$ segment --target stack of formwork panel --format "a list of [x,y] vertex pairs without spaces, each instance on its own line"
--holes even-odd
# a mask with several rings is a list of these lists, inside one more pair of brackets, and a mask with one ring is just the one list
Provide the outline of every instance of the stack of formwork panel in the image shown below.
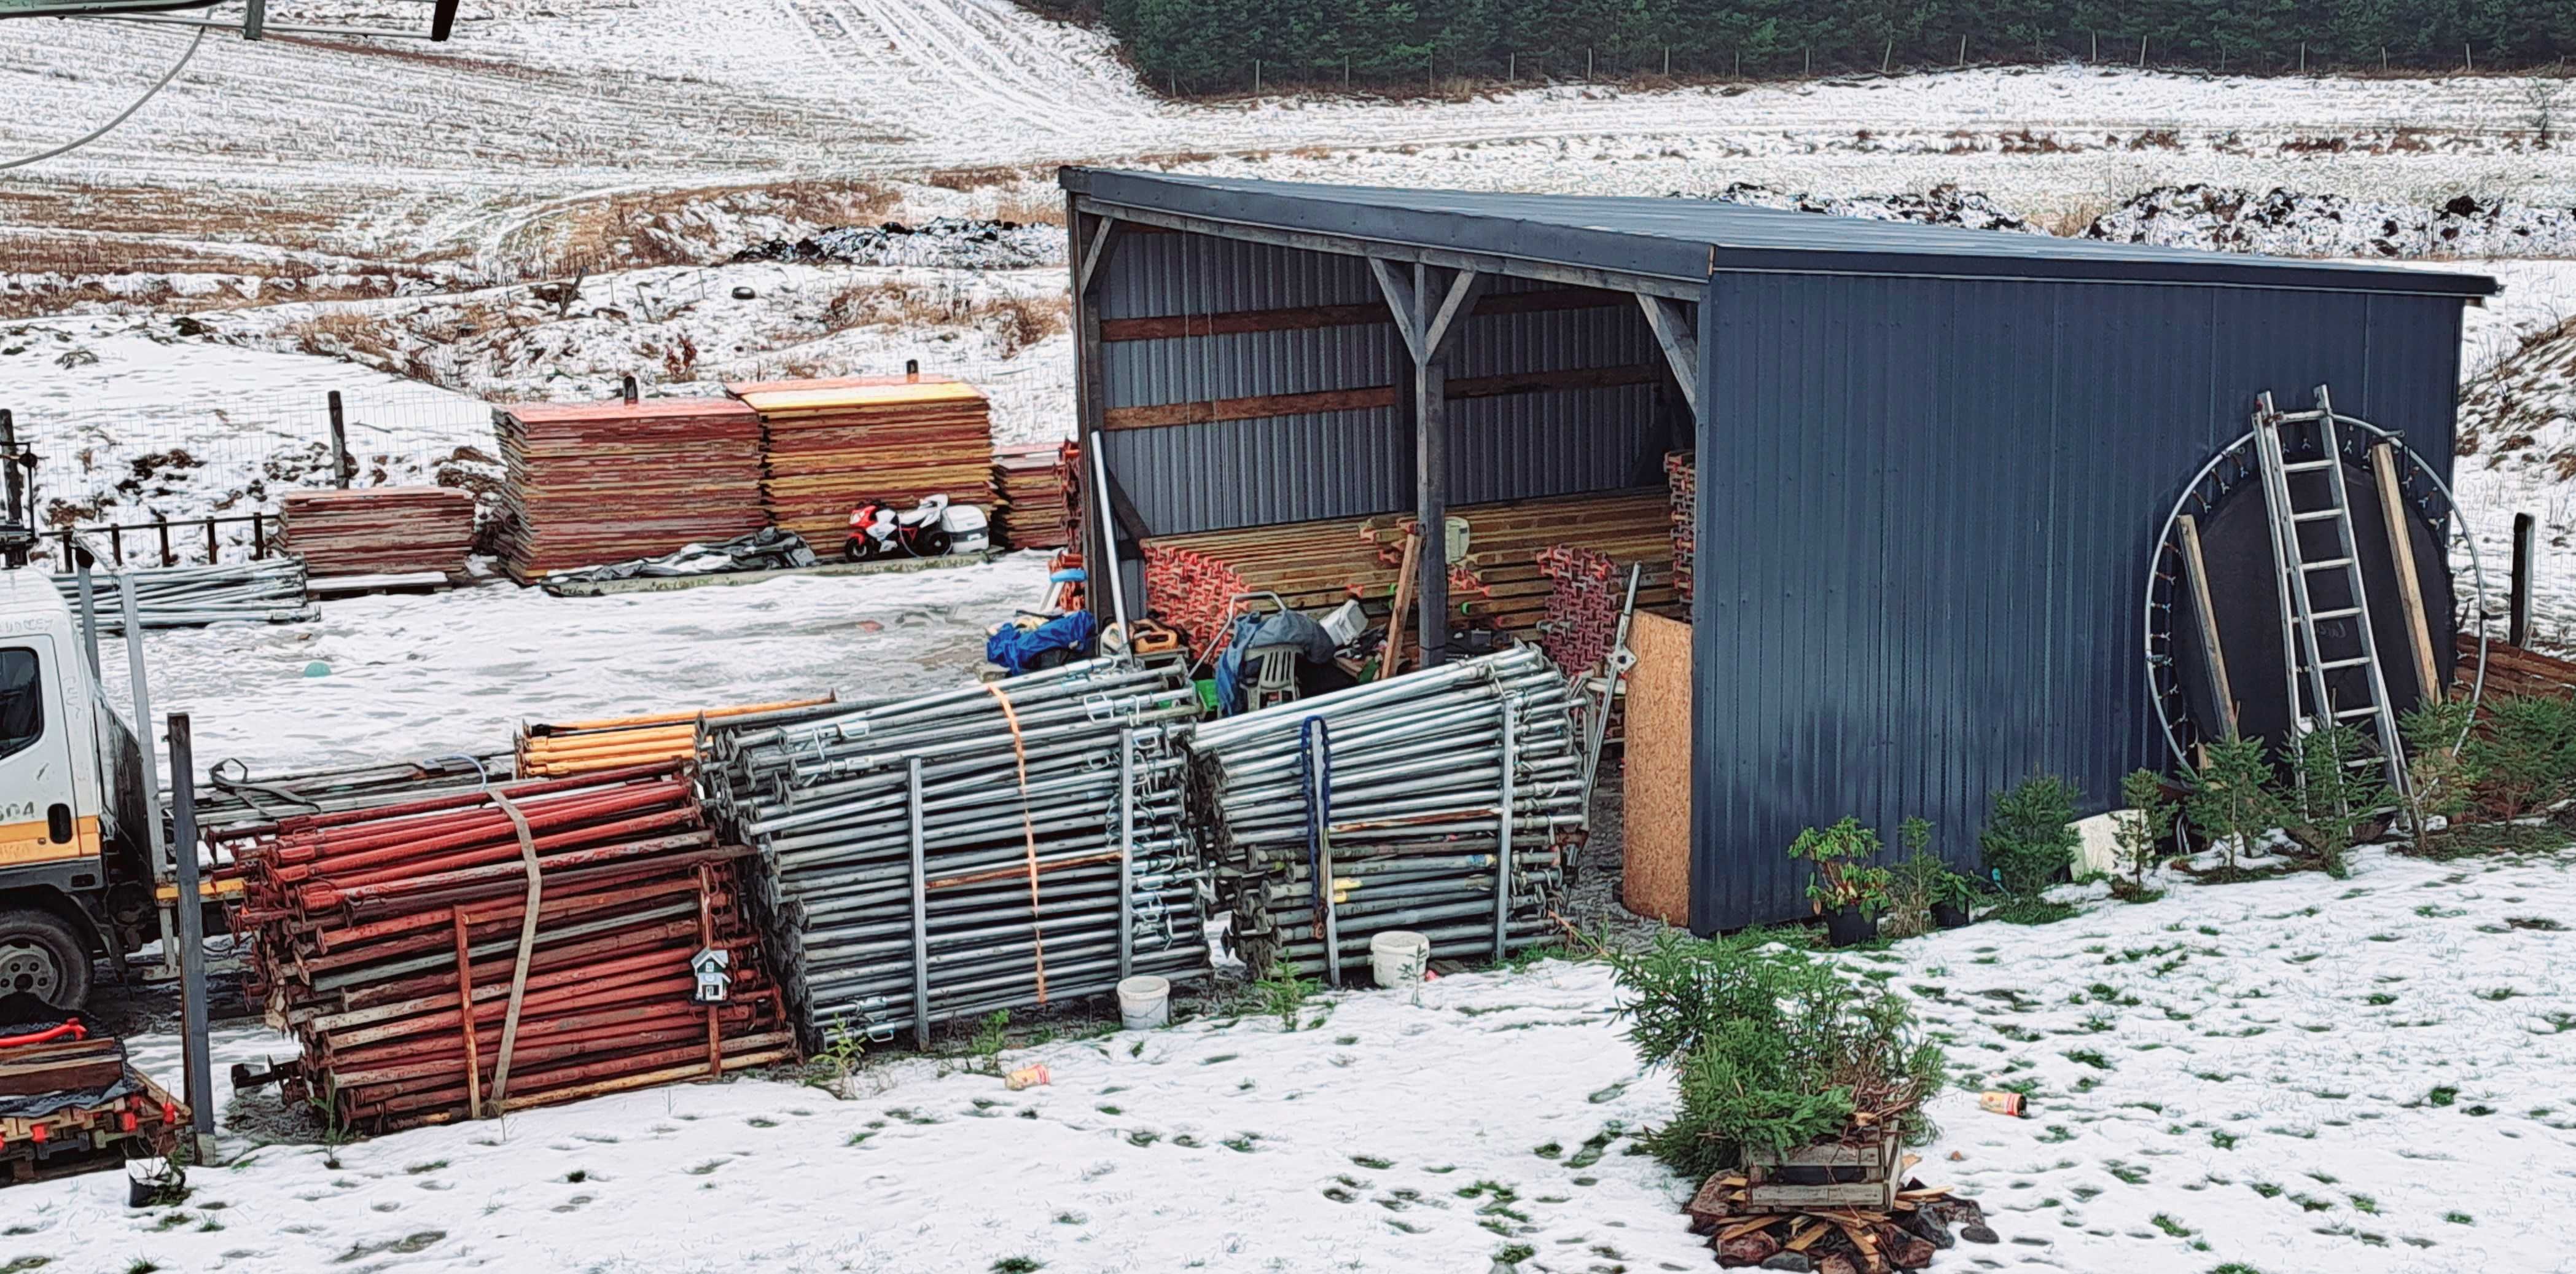
[[1521,647],[1197,726],[1191,736],[1198,820],[1209,836],[1217,897],[1232,913],[1228,939],[1257,977],[1352,974],[1366,967],[1373,935],[1389,929],[1421,933],[1439,958],[1495,958],[1552,936],[1551,912],[1563,883],[1564,846],[1580,842],[1585,818],[1580,754],[1565,677],[1532,647]]
[[1536,557],[1550,584],[1545,618],[1538,626],[1541,648],[1562,668],[1576,672],[1598,668],[1614,643],[1632,568],[1640,568],[1636,598],[1637,609],[1660,613],[1677,613],[1670,563],[1658,556],[1629,560],[1581,546],[1559,545],[1540,551]]
[[303,560],[309,577],[462,572],[475,537],[476,501],[468,491],[439,487],[376,487],[288,491],[281,496],[280,548]]
[[882,500],[904,508],[932,494],[944,494],[955,504],[983,505],[991,499],[993,458],[988,400],[975,388],[938,376],[728,383],[727,390],[759,416],[762,441],[761,497],[770,521],[820,546],[838,546],[846,536],[849,514],[861,501]]
[[1665,460],[1669,497],[1674,587],[1678,601],[1686,607],[1691,600],[1695,558],[1696,504],[1695,453],[1687,450],[1668,453]]
[[188,1108],[130,1064],[121,1040],[96,1033],[76,1014],[0,1023],[0,1115],[0,1175],[18,1182],[120,1168],[128,1159],[173,1154],[188,1120]]
[[671,553],[691,543],[725,540],[766,526],[761,487],[761,424],[743,404],[726,398],[663,398],[646,400],[500,406],[493,415],[505,462],[500,541],[508,571],[523,581],[551,573]]
[[[1517,501],[1452,507],[1449,515],[1467,520],[1469,531],[1468,555],[1451,563],[1449,592],[1454,623],[1462,627],[1517,633],[1534,631],[1547,616],[1552,583],[1538,556],[1541,551],[1563,544],[1588,549],[1622,562],[1663,559],[1669,552],[1669,528],[1664,491],[1656,488],[1637,488]],[[1417,519],[1410,515],[1388,515],[1368,520],[1365,530],[1382,563],[1397,564]]]
[[1378,548],[1363,532],[1371,519],[1346,518],[1155,537],[1142,542],[1147,591],[1156,618],[1183,634],[1195,656],[1221,649],[1228,635],[1227,617],[1234,599],[1245,594],[1274,594],[1289,608],[1320,617],[1359,595],[1383,610],[1383,599],[1392,594],[1401,563],[1382,561]]
[[[797,1052],[761,950],[740,907],[739,865],[752,851],[719,842],[698,809],[686,767],[666,764],[525,782],[364,810],[304,816],[214,834],[237,863],[244,889],[233,923],[249,940],[252,982],[272,1025],[297,1036],[303,1052],[289,1100],[321,1099],[343,1125],[377,1131],[514,1110],[792,1060]],[[729,987],[720,1002],[696,1003],[698,957],[718,952]]]
[[795,1021],[812,1042],[960,1019],[1106,992],[1130,972],[1191,979],[1209,971],[1199,852],[1182,807],[1187,765],[1176,743],[1199,707],[1182,671],[1091,660],[995,683],[819,712],[792,724],[710,722],[701,749],[706,796],[727,831],[761,850],[757,908],[789,987]]
[[1064,451],[1075,447],[1074,443],[1003,446],[993,452],[992,477],[997,504],[993,524],[1000,543],[1015,549],[1047,549],[1064,547],[1071,542],[1071,522],[1060,468]]

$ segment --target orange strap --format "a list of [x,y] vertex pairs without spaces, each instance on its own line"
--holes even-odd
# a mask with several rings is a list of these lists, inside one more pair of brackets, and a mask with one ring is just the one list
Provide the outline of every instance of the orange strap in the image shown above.
[[1029,787],[1024,739],[1011,701],[998,683],[986,683],[984,687],[997,701],[1012,735],[1016,760],[1024,834],[1025,870],[1029,886],[1037,1002],[1041,1008],[1048,1004],[1042,928],[1039,918],[1040,873],[1035,846],[1033,818],[1029,801]]

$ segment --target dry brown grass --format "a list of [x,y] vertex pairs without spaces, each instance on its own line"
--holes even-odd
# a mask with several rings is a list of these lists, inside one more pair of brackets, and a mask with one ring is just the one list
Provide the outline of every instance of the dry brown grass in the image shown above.
[[880,187],[856,181],[823,180],[606,194],[573,202],[554,209],[505,235],[497,253],[502,268],[521,278],[548,278],[639,267],[713,264],[724,255],[691,216],[700,207],[770,215],[817,228],[878,222],[896,207],[896,197]]
[[1066,215],[1064,201],[1060,193],[1036,193],[1006,196],[996,201],[993,219],[1020,224],[1062,226]]
[[2064,207],[2041,213],[2032,217],[2030,221],[2052,235],[2069,238],[2082,237],[2110,210],[2111,202],[2103,197],[2083,197]]
[[1068,329],[1070,308],[1067,297],[977,296],[955,286],[876,281],[848,286],[826,303],[823,317],[827,329],[834,331],[871,326],[975,328],[989,334],[1004,358]]
[[1002,166],[952,168],[933,170],[922,178],[925,184],[944,189],[959,191],[969,191],[1019,183],[1023,175],[1021,170]]

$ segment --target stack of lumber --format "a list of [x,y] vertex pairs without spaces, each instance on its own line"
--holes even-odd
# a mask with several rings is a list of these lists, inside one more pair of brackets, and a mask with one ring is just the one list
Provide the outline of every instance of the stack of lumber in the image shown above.
[[993,522],[1000,543],[1013,549],[1050,549],[1068,546],[1073,540],[1072,485],[1079,475],[1079,446],[1075,442],[999,447],[993,455],[992,478],[998,504]]
[[1363,532],[1373,519],[1344,518],[1148,538],[1142,543],[1147,591],[1154,617],[1182,634],[1194,656],[1204,657],[1223,647],[1231,601],[1242,593],[1275,593],[1289,608],[1320,617],[1356,596],[1374,600],[1391,597],[1399,571],[1397,562],[1382,561],[1376,543]]
[[167,1155],[175,1149],[190,1113],[166,1091],[129,1065],[122,1042],[110,1036],[92,1036],[77,1018],[0,1025],[0,1035],[19,1042],[0,1046],[0,1167],[12,1181],[25,1181],[121,1167],[128,1158]]
[[[371,1132],[430,1124],[695,1079],[794,1059],[796,1045],[741,903],[740,867],[751,850],[718,842],[695,801],[688,766],[661,764],[510,784],[372,809],[291,817],[269,826],[228,829],[210,838],[229,848],[245,883],[234,927],[249,939],[252,987],[273,1026],[298,1037],[302,1057],[286,1088],[289,1101],[324,1100],[339,1123]],[[730,989],[722,1003],[694,1003],[693,957],[703,950],[725,953]]]
[[[1509,632],[1533,631],[1547,616],[1552,583],[1538,555],[1559,545],[1587,549],[1619,563],[1667,561],[1671,552],[1667,497],[1661,488],[1640,488],[1451,508],[1450,515],[1468,520],[1469,554],[1450,565],[1450,599],[1453,617],[1464,627]],[[1405,540],[1417,520],[1410,514],[1371,518],[1364,532],[1375,545],[1379,560],[1391,568],[1401,562]]]
[[556,572],[665,554],[691,543],[726,540],[766,526],[761,489],[760,425],[754,412],[735,401],[717,398],[669,398],[568,404],[522,404],[495,408],[494,420],[506,464],[501,541],[508,571],[522,582]]
[[566,776],[643,764],[685,761],[694,758],[701,721],[761,717],[775,722],[811,714],[804,711],[834,703],[837,696],[827,693],[820,697],[770,703],[662,712],[619,718],[554,724],[524,723],[515,746],[515,771],[522,776]]
[[938,376],[732,383],[726,389],[757,414],[761,430],[761,503],[772,523],[803,536],[812,544],[837,546],[845,537],[850,511],[863,500],[883,500],[903,509],[932,494],[944,494],[957,504],[983,505],[991,498],[993,459],[988,400],[976,389]]
[[1669,452],[1665,460],[1670,505],[1673,582],[1677,598],[1686,607],[1691,600],[1695,561],[1696,498],[1695,453],[1688,451]]
[[1681,609],[1675,600],[1671,566],[1662,560],[1622,561],[1606,553],[1574,545],[1556,545],[1540,551],[1535,558],[1550,582],[1545,618],[1538,626],[1540,646],[1554,663],[1571,673],[1599,668],[1617,637],[1618,620],[1627,598],[1627,586],[1632,567],[1643,566],[1635,600],[1639,610],[1678,616]]
[[461,572],[475,537],[475,498],[465,490],[437,487],[374,487],[370,488],[287,491],[281,498],[280,541],[283,551],[301,558],[310,577]]

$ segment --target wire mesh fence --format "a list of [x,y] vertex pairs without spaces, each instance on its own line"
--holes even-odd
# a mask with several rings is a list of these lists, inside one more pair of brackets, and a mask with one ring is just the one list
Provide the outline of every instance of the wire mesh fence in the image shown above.
[[335,436],[344,440],[348,486],[477,485],[498,474],[489,405],[461,394],[420,385],[385,384],[342,389],[17,410],[18,433],[37,456],[34,506],[49,561],[62,561],[64,532],[88,536],[97,547],[118,557],[165,563],[240,560],[259,555],[284,490],[336,486],[343,480],[332,450]]

